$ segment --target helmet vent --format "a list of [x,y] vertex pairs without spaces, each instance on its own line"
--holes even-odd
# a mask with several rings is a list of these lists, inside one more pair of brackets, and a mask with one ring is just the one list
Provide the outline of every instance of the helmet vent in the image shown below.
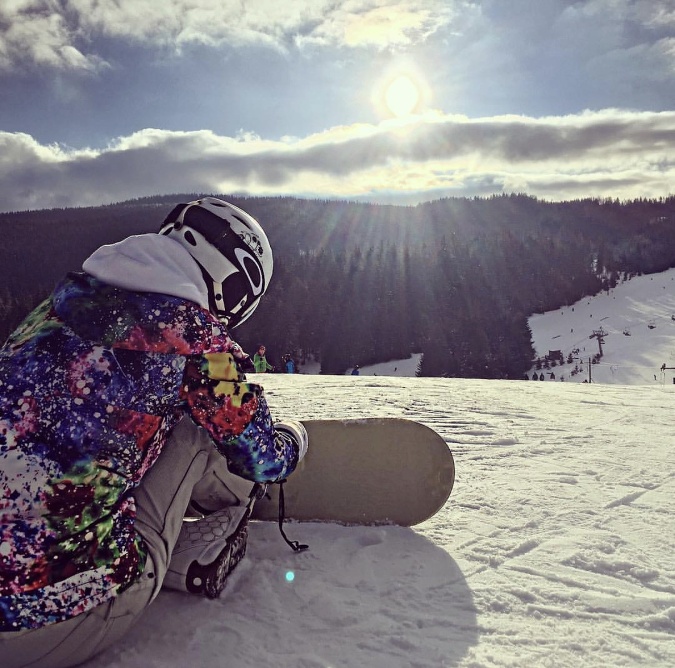
[[192,233],[188,230],[186,230],[184,234],[184,237],[187,242],[194,247],[196,247],[197,243]]

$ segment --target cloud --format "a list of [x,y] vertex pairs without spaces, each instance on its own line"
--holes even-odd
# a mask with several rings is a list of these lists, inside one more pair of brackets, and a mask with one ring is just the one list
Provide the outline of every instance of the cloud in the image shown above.
[[0,70],[26,64],[58,70],[63,69],[69,70],[76,69],[88,71],[95,70],[104,63],[97,55],[87,56],[73,45],[74,30],[62,13],[50,9],[51,2],[36,0],[15,0],[15,2],[0,5]]
[[429,36],[451,24],[460,13],[463,7],[475,3],[441,0],[400,0],[392,2],[384,0],[352,0],[347,2],[337,3],[334,10],[326,14],[322,21],[306,34],[298,37],[298,44],[345,45],[351,47],[371,46],[380,49],[409,45],[425,41]]
[[131,41],[151,48],[177,50],[191,44],[237,47],[248,45],[260,45],[283,50],[292,45],[307,46],[385,47],[420,42],[450,22],[461,7],[471,3],[466,0],[351,0],[336,3],[331,0],[308,0],[289,3],[269,0],[165,0],[159,5],[156,0],[72,0],[57,3],[52,0],[15,0],[0,6],[0,69],[39,67],[93,71],[109,65],[97,51],[97,40],[102,37]]
[[[511,0],[293,0],[162,0],[94,0],[15,0],[0,3],[0,75],[25,83],[31,75],[56,72],[66,84],[76,87],[82,82],[67,73],[110,74],[95,82],[112,86],[156,77],[159,64],[174,58],[176,77],[209,73],[214,81],[223,81],[221,62],[234,62],[255,72],[258,63],[292,64],[293,73],[311,71],[311,64],[325,63],[317,78],[303,77],[301,92],[326,84],[347,86],[332,66],[344,62],[344,76],[352,76],[355,86],[367,68],[385,68],[399,56],[424,70],[437,106],[476,115],[494,114],[506,109],[537,114],[614,106],[644,109],[671,109],[675,103],[675,9],[672,0]],[[138,71],[128,72],[130,56],[139,60]],[[241,60],[232,57],[235,49],[242,49]],[[263,56],[259,49],[242,50],[252,46],[268,50]]]
[[0,207],[2,211],[103,204],[141,196],[177,192],[230,193],[417,202],[451,194],[459,196],[521,191],[548,199],[588,197],[657,197],[671,194],[675,175],[675,112],[634,112],[606,110],[559,117],[502,116],[474,119],[437,113],[402,122],[337,127],[306,137],[271,141],[243,132],[237,137],[220,136],[210,131],[181,132],[147,129],[121,138],[102,150],[76,149],[55,145],[43,145],[25,133],[0,133]]

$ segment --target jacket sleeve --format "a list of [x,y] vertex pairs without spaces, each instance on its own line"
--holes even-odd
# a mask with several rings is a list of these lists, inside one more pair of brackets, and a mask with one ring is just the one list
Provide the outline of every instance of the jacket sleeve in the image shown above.
[[217,449],[227,460],[231,472],[248,480],[264,483],[278,482],[291,474],[297,464],[298,453],[296,444],[275,431],[270,413],[261,386],[243,380],[231,353],[213,353],[188,358],[181,390],[181,398],[187,405],[188,411],[195,423],[207,430],[213,439]]

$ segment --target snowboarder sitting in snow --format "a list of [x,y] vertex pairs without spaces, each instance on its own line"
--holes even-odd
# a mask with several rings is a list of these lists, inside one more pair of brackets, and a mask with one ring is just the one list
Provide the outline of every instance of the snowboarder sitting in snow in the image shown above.
[[[118,641],[163,586],[216,598],[246,549],[248,517],[262,485],[286,479],[307,451],[307,436],[300,422],[273,423],[261,387],[246,381],[243,371],[251,362],[227,331],[249,318],[269,284],[273,266],[271,249],[263,229],[250,215],[219,199],[207,198],[174,207],[157,234],[138,235],[96,250],[83,264],[84,273],[70,273],[12,335],[0,352],[0,662],[4,668],[74,666]],[[186,514],[202,519],[184,523]]]

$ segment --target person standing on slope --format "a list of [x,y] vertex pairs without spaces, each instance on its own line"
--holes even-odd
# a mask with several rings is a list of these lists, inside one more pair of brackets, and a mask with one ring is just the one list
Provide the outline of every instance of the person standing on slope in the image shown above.
[[289,374],[294,374],[297,370],[297,366],[295,361],[290,354],[285,357],[284,361],[286,373]]
[[[164,586],[216,598],[225,586],[227,576],[245,554],[251,507],[266,485],[289,477],[307,450],[307,434],[300,422],[273,423],[262,388],[244,379],[251,360],[228,333],[252,314],[268,286],[273,267],[272,252],[263,229],[249,214],[226,202],[208,197],[174,207],[157,233],[138,235],[96,250],[83,264],[84,272],[68,274],[14,332],[0,351],[0,655],[3,668],[30,666],[59,668],[78,664],[117,642]],[[184,523],[187,514],[200,519]]]
[[268,363],[265,356],[266,352],[266,347],[261,344],[258,349],[254,356],[253,361],[254,368],[256,373],[265,373],[274,370],[274,367]]

